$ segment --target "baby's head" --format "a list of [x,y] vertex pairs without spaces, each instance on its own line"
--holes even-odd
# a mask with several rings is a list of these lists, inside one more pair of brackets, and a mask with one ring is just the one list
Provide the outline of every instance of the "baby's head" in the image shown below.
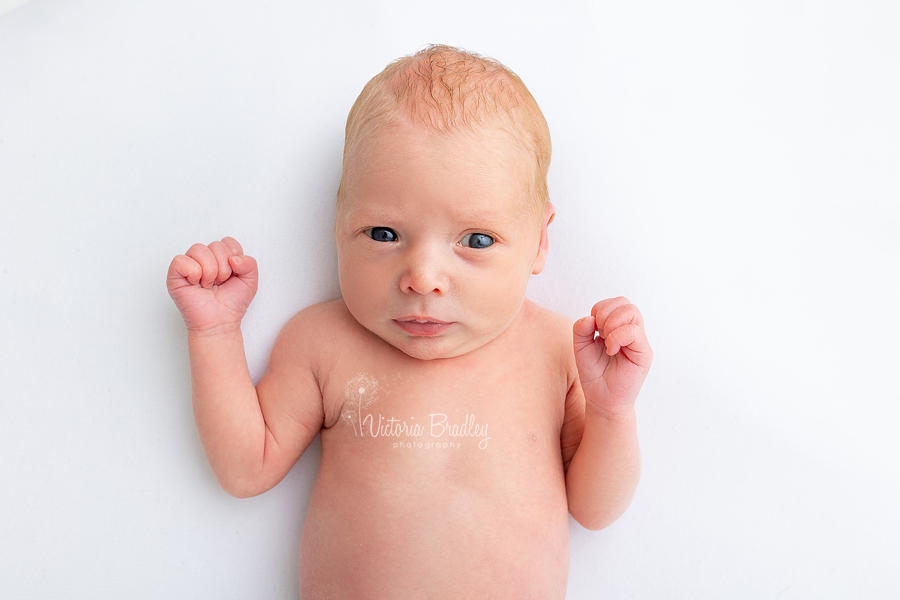
[[411,126],[445,137],[478,138],[492,137],[499,144],[505,143],[521,151],[524,163],[521,184],[532,202],[538,218],[542,217],[549,201],[547,177],[551,156],[551,145],[548,125],[538,105],[520,78],[513,72],[494,60],[448,46],[432,45],[413,55],[396,60],[368,82],[351,109],[346,126],[342,176],[337,198],[339,209],[346,197],[346,182],[353,174],[358,159],[364,159],[366,147],[373,137],[400,124]]
[[546,183],[550,159],[550,139],[547,124],[533,97],[515,74],[493,60],[445,46],[431,46],[412,56],[396,60],[367,84],[348,115],[335,230],[342,292],[348,308],[362,325],[411,356],[425,359],[456,356],[474,350],[500,335],[515,318],[523,301],[529,275],[541,271],[547,254],[546,228],[553,216]]

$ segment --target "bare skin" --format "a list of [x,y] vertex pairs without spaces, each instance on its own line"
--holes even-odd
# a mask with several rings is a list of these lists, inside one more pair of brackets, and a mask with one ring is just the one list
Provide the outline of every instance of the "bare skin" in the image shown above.
[[[341,300],[315,308],[316,319],[336,323],[344,352],[330,353],[322,367],[326,418],[322,432],[322,459],[305,526],[300,556],[304,597],[381,598],[564,598],[568,561],[568,520],[560,434],[565,416],[563,404],[576,376],[564,336],[569,327],[562,319],[528,302],[512,325],[492,343],[457,358],[425,362],[409,357],[358,325]],[[545,346],[542,352],[524,354],[521,361],[502,360],[529,345]],[[360,383],[369,387],[363,397],[372,402],[359,412],[356,392]]]
[[173,260],[168,277],[169,291],[187,323],[195,414],[200,436],[216,477],[227,492],[240,498],[265,492],[280,481],[318,433],[322,437],[322,459],[303,533],[300,564],[303,598],[564,598],[568,569],[568,512],[587,528],[600,529],[615,521],[630,503],[641,471],[633,405],[652,359],[639,310],[622,297],[598,302],[589,315],[573,324],[523,298],[528,276],[541,272],[548,251],[547,228],[555,212],[550,204],[538,223],[523,204],[516,150],[490,140],[481,146],[400,127],[375,139],[363,166],[357,170],[335,225],[343,299],[306,308],[287,324],[275,344],[266,376],[254,388],[243,352],[240,322],[257,288],[257,264],[232,237],[206,246],[198,244]]

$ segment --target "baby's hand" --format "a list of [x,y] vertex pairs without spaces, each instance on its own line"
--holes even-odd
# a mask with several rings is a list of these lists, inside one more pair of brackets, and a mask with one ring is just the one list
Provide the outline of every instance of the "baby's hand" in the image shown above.
[[257,290],[258,274],[256,261],[252,257],[244,255],[241,245],[230,236],[207,245],[195,244],[183,255],[176,256],[171,262],[167,277],[167,287],[186,324],[189,331],[199,332],[212,330],[224,326],[238,326]]
[[[652,351],[646,338],[642,317],[636,306],[623,297],[600,301],[594,306],[590,316],[582,318],[573,325],[574,347],[577,367],[587,403],[605,414],[615,416],[632,407],[652,362]],[[595,340],[595,332],[600,334]]]

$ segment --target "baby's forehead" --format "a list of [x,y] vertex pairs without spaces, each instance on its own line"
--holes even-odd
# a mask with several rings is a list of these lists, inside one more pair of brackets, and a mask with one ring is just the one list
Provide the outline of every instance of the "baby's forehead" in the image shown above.
[[498,177],[491,179],[489,175],[480,181],[468,178],[464,185],[457,186],[445,179],[431,179],[425,170],[421,170],[422,180],[428,180],[426,184],[415,183],[407,185],[408,181],[418,179],[416,170],[384,168],[379,178],[362,177],[353,184],[339,212],[353,222],[380,223],[413,226],[442,224],[450,228],[460,225],[503,231],[520,228],[523,222],[530,222],[535,203],[523,185]]
[[530,214],[534,195],[531,183],[534,166],[533,154],[499,127],[480,127],[476,130],[461,132],[436,131],[407,120],[399,120],[386,125],[363,139],[345,165],[345,191],[370,197],[399,193],[416,188],[425,180],[439,182],[438,192],[465,193],[468,206],[478,206],[481,212],[490,213],[498,203],[504,205],[504,214],[509,215],[510,204]]
[[399,115],[379,124],[374,124],[355,144],[355,157],[370,160],[380,155],[386,146],[396,145],[398,138],[421,150],[433,154],[436,160],[444,159],[448,161],[468,161],[474,164],[525,165],[533,161],[532,152],[518,137],[501,123],[488,122],[466,130],[441,131],[413,121],[404,115]]

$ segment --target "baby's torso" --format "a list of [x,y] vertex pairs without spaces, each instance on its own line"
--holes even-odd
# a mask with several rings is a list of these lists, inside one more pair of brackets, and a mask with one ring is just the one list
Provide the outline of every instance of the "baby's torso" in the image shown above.
[[301,550],[301,580],[304,598],[564,598],[568,567],[568,515],[560,442],[566,392],[571,382],[559,318],[529,303],[512,327],[494,342],[460,358],[430,361],[412,359],[352,322],[340,328],[340,350],[324,363],[318,376],[324,399],[325,427],[321,432],[322,459],[305,524]]

